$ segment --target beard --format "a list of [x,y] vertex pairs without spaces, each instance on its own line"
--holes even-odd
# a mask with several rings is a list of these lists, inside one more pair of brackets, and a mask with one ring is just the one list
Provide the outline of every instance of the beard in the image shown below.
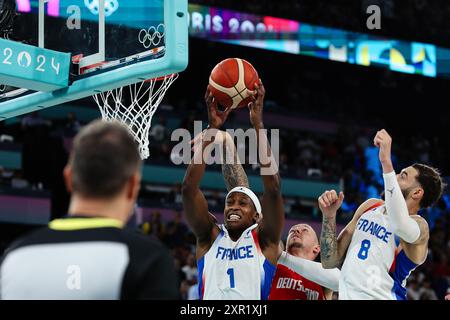
[[[400,187],[403,196],[405,200],[406,200],[408,196],[414,187],[408,187],[410,188],[402,189]],[[385,200],[385,191],[383,190],[380,195],[381,198],[384,202]]]

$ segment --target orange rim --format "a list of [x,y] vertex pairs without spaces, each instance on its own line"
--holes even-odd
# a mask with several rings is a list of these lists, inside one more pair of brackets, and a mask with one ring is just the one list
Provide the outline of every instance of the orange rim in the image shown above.
[[175,74],[170,74],[168,75],[155,78],[145,80],[145,82],[157,81],[161,81],[167,78],[169,78],[177,75],[177,73],[173,73]]

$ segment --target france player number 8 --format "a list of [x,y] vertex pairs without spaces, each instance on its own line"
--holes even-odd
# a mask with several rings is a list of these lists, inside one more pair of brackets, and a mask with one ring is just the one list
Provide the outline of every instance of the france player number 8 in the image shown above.
[[358,258],[362,260],[366,260],[368,256],[368,252],[370,248],[371,244],[370,240],[369,240],[366,239],[361,242],[361,247],[358,253]]
[[228,276],[229,274],[230,282],[230,288],[234,288],[235,287],[234,274],[234,270],[233,268],[229,268],[227,271]]

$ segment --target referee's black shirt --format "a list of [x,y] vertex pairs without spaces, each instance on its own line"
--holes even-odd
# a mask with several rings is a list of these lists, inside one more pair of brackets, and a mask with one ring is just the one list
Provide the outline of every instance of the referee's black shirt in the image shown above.
[[120,221],[114,219],[76,216],[52,221],[47,228],[40,229],[17,241],[5,253],[0,264],[0,298],[5,299],[179,299],[176,275],[172,258],[168,250],[161,244],[142,235],[123,229]]

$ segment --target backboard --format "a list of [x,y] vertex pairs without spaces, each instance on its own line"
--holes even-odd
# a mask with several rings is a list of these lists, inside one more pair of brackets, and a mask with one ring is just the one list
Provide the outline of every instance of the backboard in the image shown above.
[[[187,0],[16,0],[16,10],[19,14],[15,21],[13,31],[8,39],[39,47],[72,54],[72,61],[69,86],[52,92],[38,92],[8,86],[0,80],[4,86],[0,87],[0,120],[54,105],[81,98],[151,78],[159,77],[182,71],[186,68],[188,60],[188,25]],[[0,64],[2,58],[0,49]]]

